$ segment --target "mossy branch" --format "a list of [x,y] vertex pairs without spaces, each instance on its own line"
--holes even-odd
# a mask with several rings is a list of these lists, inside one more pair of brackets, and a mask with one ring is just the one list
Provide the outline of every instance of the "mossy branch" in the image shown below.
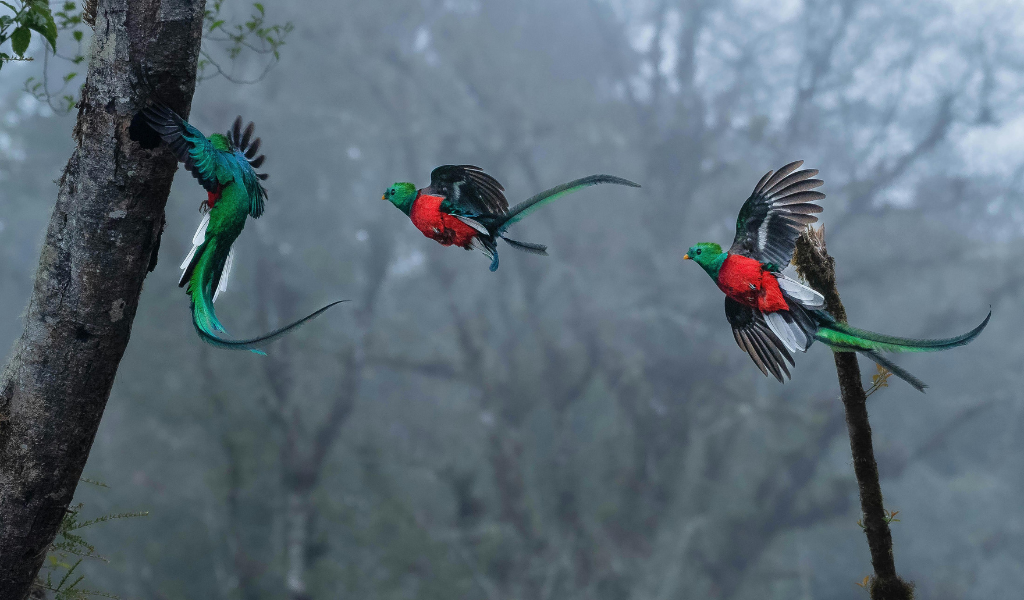
[[[835,352],[834,357],[845,410],[855,473],[857,479],[863,517],[862,523],[868,542],[874,575],[868,584],[871,600],[909,600],[913,598],[913,585],[900,578],[896,571],[888,516],[884,508],[866,404],[866,393],[861,382],[861,374],[855,352]],[[797,270],[810,286],[824,295],[828,312],[840,322],[846,322],[847,316],[837,289],[834,260],[827,252],[824,237],[824,226],[816,230],[809,227],[797,240],[794,261]]]

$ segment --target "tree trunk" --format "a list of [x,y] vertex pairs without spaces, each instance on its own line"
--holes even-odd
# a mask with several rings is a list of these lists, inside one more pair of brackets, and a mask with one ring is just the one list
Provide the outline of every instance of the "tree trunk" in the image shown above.
[[25,328],[0,379],[0,598],[18,600],[26,596],[76,489],[130,334],[144,278],[155,266],[164,219],[164,208],[177,163],[165,148],[151,152],[129,138],[129,124],[151,91],[139,82],[143,73],[161,99],[187,116],[194,87],[206,0],[98,0],[89,67],[73,135],[77,145],[59,181],[58,197],[45,238],[30,303],[24,315]]

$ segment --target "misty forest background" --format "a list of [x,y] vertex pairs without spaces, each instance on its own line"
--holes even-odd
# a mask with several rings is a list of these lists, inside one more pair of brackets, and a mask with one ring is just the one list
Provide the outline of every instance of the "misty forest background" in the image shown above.
[[[295,24],[277,67],[255,86],[213,79],[198,86],[190,121],[207,133],[226,130],[237,113],[255,121],[268,158],[268,212],[240,237],[231,287],[217,304],[233,335],[256,334],[340,297],[352,299],[259,356],[204,347],[191,328],[187,298],[175,284],[206,193],[183,171],[175,178],[158,267],[147,280],[134,330],[84,476],[110,486],[80,485],[83,517],[146,509],[150,516],[98,524],[84,534],[110,562],[88,561],[86,586],[130,598],[593,599],[865,599],[856,583],[870,571],[832,358],[821,346],[800,357],[791,384],[765,379],[732,339],[717,288],[682,254],[695,241],[731,242],[737,209],[763,173],[797,158],[822,171],[827,239],[853,325],[914,337],[952,336],[978,324],[991,304],[993,323],[974,345],[938,355],[898,359],[932,386],[924,396],[898,380],[868,399],[887,508],[900,511],[893,528],[897,568],[930,600],[1012,598],[1024,587],[1024,310],[1024,115],[1024,8],[1003,1],[808,0],[779,3],[685,0],[291,0],[267,4],[269,18]],[[20,89],[41,63],[8,64],[0,77],[0,346],[17,338],[61,168],[72,150],[72,122]],[[379,197],[393,180],[427,184],[430,169],[442,163],[476,163],[503,181],[512,202],[569,179],[602,171],[640,181],[644,189],[594,188],[559,202],[515,227],[520,239],[550,244],[549,259],[502,250],[502,268],[491,274],[482,255],[437,246]],[[259,75],[261,62],[224,62],[240,79]],[[51,61],[51,78],[73,66]],[[245,2],[224,8],[245,15]]]

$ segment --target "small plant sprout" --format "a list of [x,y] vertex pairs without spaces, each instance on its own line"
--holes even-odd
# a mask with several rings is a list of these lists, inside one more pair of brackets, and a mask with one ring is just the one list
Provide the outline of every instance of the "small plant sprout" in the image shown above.
[[[54,600],[86,600],[90,598],[119,598],[111,594],[82,588],[81,584],[86,576],[77,573],[77,569],[85,559],[93,559],[108,562],[104,557],[97,553],[96,548],[85,540],[81,533],[83,529],[112,520],[148,516],[148,511],[127,512],[105,515],[91,519],[80,520],[83,504],[79,503],[67,508],[56,537],[49,547],[46,559],[36,582],[42,588],[53,593]],[[109,488],[105,483],[81,477],[82,482],[105,488]]]
[[888,380],[892,373],[892,372],[881,365],[876,365],[877,373],[872,376],[872,386],[865,392],[865,397],[869,397],[878,390],[882,388],[888,387]]

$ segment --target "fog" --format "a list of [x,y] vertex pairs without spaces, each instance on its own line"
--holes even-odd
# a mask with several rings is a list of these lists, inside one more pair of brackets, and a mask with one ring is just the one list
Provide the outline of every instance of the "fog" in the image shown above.
[[[231,286],[217,302],[218,314],[233,336],[248,337],[293,320],[334,299],[350,299],[258,355],[206,347],[192,329],[187,296],[175,286],[207,193],[182,168],[174,180],[157,268],[147,279],[131,339],[86,468],[77,496],[86,517],[137,510],[150,514],[91,526],[82,533],[109,562],[86,560],[84,587],[135,599],[237,598],[482,599],[863,599],[858,583],[871,571],[832,356],[820,343],[799,357],[789,383],[766,378],[735,343],[715,283],[682,255],[697,241],[731,244],[739,208],[763,173],[800,158],[825,181],[822,220],[851,325],[907,337],[945,337],[969,330],[992,308],[992,323],[974,344],[947,352],[894,358],[930,386],[924,395],[896,378],[868,399],[886,508],[900,512],[892,526],[896,566],[925,599],[1014,598],[1024,586],[1024,310],[1024,112],[1024,8],[1009,2],[818,0],[781,3],[685,0],[285,0],[267,5],[268,19],[295,24],[276,67],[254,85],[213,78],[199,85],[189,121],[207,134],[227,129],[237,114],[255,122],[266,156],[267,209],[238,239]],[[0,343],[8,348],[19,335],[58,178],[71,151],[74,116],[58,115],[20,89],[38,64],[19,62],[0,72]],[[640,182],[643,189],[595,186],[541,209],[514,227],[515,238],[549,245],[549,258],[501,249],[501,268],[491,274],[486,257],[429,241],[380,195],[395,180],[428,186],[430,170],[440,164],[477,164],[504,184],[511,203],[573,178],[604,172]],[[261,59],[245,55],[231,65],[240,78],[260,75]],[[245,3],[227,3],[228,14],[245,15]],[[876,366],[861,359],[866,382]]]

